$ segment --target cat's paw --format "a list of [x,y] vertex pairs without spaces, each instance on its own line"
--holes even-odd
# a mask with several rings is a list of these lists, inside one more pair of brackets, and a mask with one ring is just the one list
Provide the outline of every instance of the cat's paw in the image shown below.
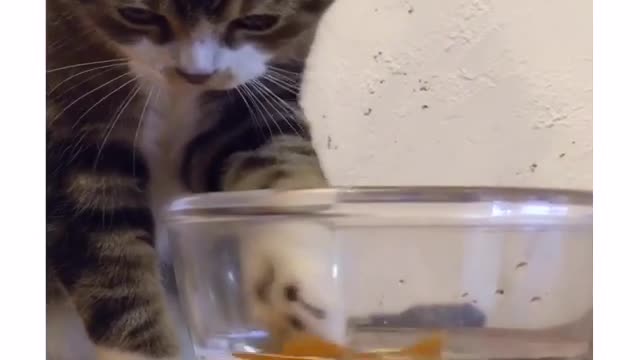
[[319,224],[304,222],[285,222],[283,223],[271,223],[251,229],[245,233],[246,239],[243,243],[242,256],[245,290],[251,316],[255,323],[269,331],[277,338],[285,337],[298,333],[310,333],[340,344],[346,341],[346,320],[342,282],[340,271],[340,254],[338,245],[331,235],[329,229]]

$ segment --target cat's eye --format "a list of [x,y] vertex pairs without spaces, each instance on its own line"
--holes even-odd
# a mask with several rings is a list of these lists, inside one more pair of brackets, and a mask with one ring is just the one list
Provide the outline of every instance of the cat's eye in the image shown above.
[[258,32],[264,32],[270,30],[276,26],[279,22],[280,18],[276,15],[264,14],[255,14],[253,15],[249,15],[235,20],[234,24],[237,28],[242,29],[247,31]]
[[122,18],[131,23],[135,25],[139,25],[143,26],[152,25],[156,24],[158,20],[161,16],[149,10],[143,8],[137,7],[123,7],[118,9],[118,12]]

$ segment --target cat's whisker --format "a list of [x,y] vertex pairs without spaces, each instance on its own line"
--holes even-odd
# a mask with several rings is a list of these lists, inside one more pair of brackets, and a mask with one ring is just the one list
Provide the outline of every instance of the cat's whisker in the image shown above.
[[245,88],[247,91],[247,95],[252,99],[253,103],[257,105],[256,110],[261,116],[261,118],[267,127],[271,138],[273,134],[269,121],[265,115],[265,113],[273,119],[269,112],[257,96],[251,86],[251,82],[247,82],[249,83],[244,84]]
[[[97,32],[97,29],[91,28],[79,34],[75,37],[69,37],[62,40],[57,41],[47,45],[47,50],[52,51],[60,49],[64,47],[69,44],[75,44],[78,39]],[[96,44],[91,41],[84,41],[81,46],[73,49],[77,51],[77,50]]]
[[70,160],[67,164],[68,166],[75,158],[74,153],[75,155],[75,150],[80,144],[86,135],[86,132],[83,132],[76,140],[72,145],[70,145],[63,150],[60,157],[64,157],[68,151],[73,151]]
[[[127,107],[141,89],[141,86],[136,86],[127,96],[123,102],[123,104],[116,114],[115,119],[111,123],[98,150],[94,164],[94,169],[96,169],[100,159],[102,151],[107,141],[113,130],[116,126],[121,116]],[[137,80],[137,77],[132,80]]]
[[135,81],[136,81],[136,78],[135,78],[128,81],[121,85],[117,88],[101,98],[82,114],[75,122],[72,126],[71,128],[74,129],[88,113],[101,103],[107,99],[109,97],[117,92],[121,89]]
[[62,116],[64,112],[70,108],[72,106],[84,98],[101,89],[107,86],[117,80],[131,74],[128,72],[118,76],[107,82],[82,95],[66,106],[55,116],[51,123],[55,122],[58,119]]
[[81,134],[70,150],[73,151],[69,160],[69,163],[72,163],[80,154],[84,148],[83,146],[79,146],[81,145],[83,141],[91,131],[86,129],[80,129]]
[[148,106],[150,102],[151,97],[155,89],[153,86],[149,91],[148,95],[146,99],[140,116],[138,122],[136,130],[134,135],[133,146],[134,149],[132,157],[133,171],[134,176],[136,176],[136,166],[137,142],[139,134],[146,112]]
[[89,132],[90,131],[84,130],[86,131],[82,131],[82,133],[75,143],[71,149],[72,153],[67,165],[71,164],[80,154],[85,148],[86,147],[81,146],[83,141],[86,137]]
[[300,90],[300,82],[283,76],[277,73],[271,72],[269,72],[264,75],[264,77],[270,79],[287,86],[297,91]]
[[102,70],[98,73],[91,76],[89,76],[81,81],[71,86],[56,94],[51,98],[56,100],[60,99],[73,90],[84,84],[101,75],[103,75],[111,71],[116,70],[115,68],[110,68],[108,69],[104,69]]
[[268,71],[273,74],[277,74],[279,77],[286,78],[291,81],[298,83],[302,80],[303,76],[307,79],[313,78],[319,74],[311,69],[306,68],[303,73],[292,71],[285,69],[272,65],[268,65]]
[[263,84],[259,85],[270,95],[289,111],[294,114],[298,111],[293,107],[289,104],[289,103],[273,92],[273,91]]
[[295,79],[289,78],[278,73],[270,71],[263,75],[263,78],[297,95],[301,92],[301,79]]
[[[256,124],[256,128],[258,129],[265,139],[267,139],[267,135],[264,132],[264,126],[260,126],[260,124],[257,120],[257,116],[256,117],[252,109],[251,108],[255,107],[254,103],[256,102],[254,101],[252,102],[249,98],[250,110],[248,110],[252,113],[252,117],[255,117],[256,119],[254,122]],[[271,133],[271,129],[269,125],[269,122],[260,109],[256,108],[256,110],[259,110],[261,115],[262,121],[267,127],[269,130],[270,136],[273,137],[273,133]],[[244,90],[249,92],[252,91],[248,89]]]
[[[73,75],[68,77],[60,82],[50,90],[47,96],[51,95],[51,94],[63,84],[70,80],[86,73],[92,72],[96,70],[106,69],[93,76],[86,79],[82,82],[75,85],[79,85],[88,81],[104,73],[117,67],[126,65],[126,63],[117,63],[115,64],[111,64],[97,67],[82,71]],[[74,85],[71,89],[75,87]]]
[[268,68],[275,72],[278,72],[295,78],[299,78],[301,77],[301,73],[289,70],[273,65],[268,65]]
[[254,93],[252,89],[247,85],[243,85],[245,89],[247,96],[249,97],[250,103],[254,105],[256,110],[260,116],[259,117],[266,126],[269,132],[269,136],[273,138],[273,133],[271,128],[270,123],[265,114],[259,105],[260,103],[259,98],[258,100]]
[[252,122],[256,128],[260,133],[264,135],[264,134],[261,130],[261,128],[254,113],[252,108],[242,92],[242,89],[243,85],[240,85],[240,86],[234,89],[239,95],[245,104],[250,114],[250,115]]
[[[296,111],[289,105],[283,100],[275,94],[263,84],[257,82],[258,89],[263,95],[266,101],[280,116],[295,133],[299,136],[301,136],[297,128],[293,126],[289,120],[290,117],[297,125],[296,118]],[[274,101],[269,100],[269,98],[273,99]],[[279,109],[275,106],[278,105]],[[283,109],[284,113],[281,111]]]
[[49,73],[68,69],[85,66],[92,65],[111,63],[115,63],[120,62],[125,63],[129,60],[126,58],[121,58],[117,59],[105,60],[90,62],[82,63],[65,66],[52,69],[49,69],[45,72]]
[[269,68],[265,74],[270,75],[284,82],[289,83],[289,84],[298,86],[299,85],[301,80],[301,76],[297,75],[296,76],[285,73],[282,73],[272,68]]
[[279,80],[268,74],[266,74],[262,77],[266,80],[267,80],[282,89],[294,95],[299,95],[300,91],[299,88],[293,87],[293,85],[291,85],[284,83],[280,82]]
[[281,128],[279,123],[277,120],[267,108],[266,109],[265,102],[269,105],[269,100],[265,96],[261,90],[257,85],[260,83],[255,80],[252,80],[249,84],[249,85],[253,85],[253,89],[256,89],[255,93],[256,97],[258,97],[264,101],[259,101],[259,103],[265,111],[271,120],[272,122],[276,127],[281,135],[285,134],[284,133]]
[[258,82],[259,86],[269,95],[281,105],[281,107],[285,107],[283,109],[293,114],[297,114],[297,110],[281,97],[272,91],[269,87],[264,84],[260,82]]
[[[298,120],[298,111],[283,99],[266,86],[263,84],[259,84],[264,90],[265,95],[269,97],[275,101],[271,101],[273,107],[280,115],[287,124],[299,137],[304,137],[298,130],[302,131],[304,134],[305,130],[299,123]],[[276,109],[273,105],[277,105],[280,110]]]

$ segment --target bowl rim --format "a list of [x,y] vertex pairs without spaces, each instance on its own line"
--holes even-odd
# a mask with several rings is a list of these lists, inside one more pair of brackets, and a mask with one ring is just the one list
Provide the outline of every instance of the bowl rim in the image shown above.
[[195,211],[202,211],[220,213],[250,212],[254,214],[262,214],[312,212],[340,204],[356,204],[379,203],[466,204],[487,202],[526,203],[544,203],[550,205],[593,207],[593,191],[546,188],[516,187],[477,187],[455,186],[356,186],[354,187],[337,187],[291,190],[257,190],[201,193],[178,198],[169,205],[168,216],[179,215]]

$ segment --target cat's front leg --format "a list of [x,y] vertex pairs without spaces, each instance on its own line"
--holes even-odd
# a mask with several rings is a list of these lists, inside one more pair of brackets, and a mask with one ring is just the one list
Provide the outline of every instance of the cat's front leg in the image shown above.
[[287,190],[321,188],[326,187],[328,183],[321,168],[319,160],[310,140],[296,135],[281,135],[272,137],[270,141],[254,151],[244,151],[233,154],[227,161],[227,167],[222,180],[222,185],[225,191],[236,191],[262,189],[272,189]]
[[[293,334],[307,332],[340,343],[345,342],[346,328],[341,279],[337,274],[340,264],[340,247],[328,228],[321,222],[282,219],[278,221],[264,222],[240,229],[242,265],[246,296],[254,321],[268,329],[278,342]],[[277,189],[282,190],[317,188],[327,187],[327,183],[310,140],[294,135],[274,136],[270,141],[256,150],[237,153],[230,157],[223,181],[225,190]]]
[[131,162],[124,159],[141,159],[132,156],[132,149],[125,144],[109,143],[105,145],[86,143],[82,153],[71,155],[63,150],[74,144],[72,140],[60,139],[50,144],[49,155],[52,164],[60,164],[49,182],[48,197],[48,225],[58,224],[62,230],[48,239],[47,257],[83,323],[89,338],[95,345],[98,360],[165,360],[178,358],[178,347],[169,319],[159,272],[157,255],[153,245],[153,220],[146,195],[147,173],[144,164],[139,160],[133,173]]

